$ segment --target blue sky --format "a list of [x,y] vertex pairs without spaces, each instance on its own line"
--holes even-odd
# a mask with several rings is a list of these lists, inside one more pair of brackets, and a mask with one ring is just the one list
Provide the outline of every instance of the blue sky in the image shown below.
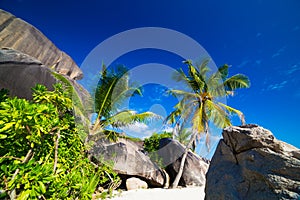
[[[242,73],[249,76],[252,85],[250,89],[237,91],[236,96],[227,100],[227,104],[243,111],[248,123],[256,123],[272,131],[275,137],[300,148],[299,120],[300,106],[300,53],[300,1],[296,0],[230,0],[224,1],[220,0],[204,1],[200,0],[174,1],[165,0],[139,1],[119,1],[113,0],[109,1],[95,0],[78,1],[60,0],[43,1],[33,0],[0,0],[0,8],[8,11],[32,24],[40,30],[61,49],[69,54],[76,62],[80,66],[87,55],[94,47],[106,39],[120,32],[139,27],[162,27],[178,31],[191,37],[204,47],[218,66],[226,63],[232,66],[230,70],[231,74]],[[170,53],[157,50],[141,50],[123,55],[114,63],[121,63],[131,67],[151,62],[161,63],[175,68],[182,67],[181,58]],[[138,110],[149,108],[160,110],[161,104],[168,113],[171,109],[172,100],[162,100],[166,97],[152,98],[162,94],[158,87],[149,87],[145,88],[145,94],[142,100],[132,100],[132,105]],[[147,127],[138,126],[146,132]]]

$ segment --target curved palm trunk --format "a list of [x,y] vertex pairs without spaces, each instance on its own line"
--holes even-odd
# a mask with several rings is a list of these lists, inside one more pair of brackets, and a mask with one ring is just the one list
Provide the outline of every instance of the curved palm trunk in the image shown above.
[[187,155],[192,144],[195,141],[197,133],[195,130],[191,138],[190,139],[190,140],[185,149],[185,151],[182,157],[178,173],[177,174],[175,179],[170,188],[176,188],[178,185],[179,181],[182,176],[185,163]]

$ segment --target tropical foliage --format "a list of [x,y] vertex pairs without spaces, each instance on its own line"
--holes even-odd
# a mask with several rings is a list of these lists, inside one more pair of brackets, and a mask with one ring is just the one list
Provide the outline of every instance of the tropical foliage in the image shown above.
[[165,133],[159,133],[161,134],[155,133],[153,133],[150,137],[145,139],[144,142],[144,150],[150,153],[159,150],[159,141],[164,138],[172,138],[172,134],[167,132],[163,132]]
[[[187,128],[184,128],[180,130],[176,136],[175,134],[175,139],[179,141],[182,144],[186,146],[187,145],[192,134],[191,130]],[[195,147],[192,147],[193,152],[195,149]]]
[[138,113],[135,111],[126,109],[122,109],[122,104],[130,97],[137,95],[142,95],[141,89],[137,87],[132,83],[130,83],[128,69],[123,66],[118,66],[114,68],[108,69],[103,64],[102,70],[99,81],[94,94],[95,98],[95,110],[97,114],[97,118],[94,123],[92,130],[92,134],[99,133],[103,133],[109,138],[113,140],[117,140],[118,134],[111,128],[116,128],[125,127],[131,124],[138,122],[147,122],[152,119],[161,118],[155,114],[151,112]]
[[48,91],[46,87],[38,84],[33,90],[33,100],[29,101],[24,99],[12,98],[8,98],[4,90],[1,91],[0,116],[0,191],[1,189],[0,198],[10,197],[10,199],[91,199],[93,194],[99,186],[108,186],[112,181],[116,183],[119,179],[110,166],[102,163],[97,166],[91,163],[86,154],[86,150],[80,137],[80,131],[75,126],[74,118],[72,114],[72,100],[61,84],[57,84],[54,91]]
[[192,128],[192,135],[188,144],[184,155],[183,156],[179,172],[173,184],[173,188],[177,186],[182,173],[185,160],[188,150],[193,143],[195,144],[197,138],[202,135],[206,135],[207,140],[210,134],[209,123],[212,122],[217,128],[224,128],[231,125],[231,115],[236,113],[244,125],[245,121],[244,116],[242,112],[219,101],[221,97],[225,97],[234,94],[234,91],[241,88],[248,88],[250,85],[250,81],[245,75],[239,74],[228,77],[229,65],[222,65],[216,72],[211,72],[208,66],[209,60],[205,59],[201,64],[196,66],[189,60],[185,61],[188,67],[187,74],[181,68],[174,76],[175,79],[186,84],[190,90],[170,90],[170,93],[182,99],[175,105],[174,110],[167,118],[167,121],[172,124],[180,123],[184,124],[191,120]]
[[228,71],[229,67],[228,65],[224,65],[218,69],[218,71],[209,75],[210,69],[207,65],[210,60],[204,60],[200,65],[194,66],[190,60],[185,62],[188,66],[188,72],[187,76],[181,68],[174,77],[178,81],[184,82],[186,84],[191,88],[191,91],[175,90],[168,91],[173,95],[181,97],[181,100],[175,105],[174,110],[167,118],[167,121],[172,124],[178,122],[184,123],[187,120],[191,119],[192,125],[192,130],[198,134],[202,134],[209,135],[209,122],[213,122],[214,125],[220,128],[223,128],[231,125],[230,115],[237,114],[241,120],[242,123],[246,123],[242,112],[223,103],[218,101],[222,97],[234,94],[234,90],[242,88],[248,88],[250,85],[249,79],[245,75],[239,74],[232,76],[228,78]]
[[159,149],[159,143],[161,139],[166,138],[172,138],[172,133],[165,132],[163,133],[153,133],[150,137],[145,139],[144,142],[144,149],[148,154],[151,160],[155,163],[162,168],[166,167],[164,166],[163,165],[163,159],[159,156],[157,152]]

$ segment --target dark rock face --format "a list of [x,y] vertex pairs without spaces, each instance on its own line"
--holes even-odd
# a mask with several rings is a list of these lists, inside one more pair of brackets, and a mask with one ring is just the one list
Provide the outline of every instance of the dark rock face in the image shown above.
[[138,146],[133,142],[129,140],[120,138],[116,143],[112,143],[108,141],[102,140],[97,140],[92,149],[91,154],[97,159],[103,159],[106,161],[113,161],[113,169],[125,179],[133,176],[138,177],[147,182],[149,186],[156,187],[163,187],[165,181],[164,174],[160,169],[160,168],[153,163],[148,156],[146,156]]
[[34,58],[20,52],[13,50],[6,49],[2,49],[0,52],[0,89],[3,88],[9,89],[11,96],[17,96],[21,98],[32,99],[32,92],[31,88],[35,86],[37,83],[45,85],[48,89],[53,89],[52,85],[58,81],[53,77],[50,69],[42,65],[42,63]]
[[[41,84],[46,86],[49,90],[53,90],[53,84],[59,81],[56,77],[53,76],[54,71],[49,68],[44,66],[41,62],[34,58],[28,55],[18,51],[10,49],[0,49],[0,89],[5,88],[9,90],[10,96],[16,96],[20,98],[31,99],[32,97],[32,88],[37,84]],[[85,111],[89,112],[88,106],[86,106],[90,104],[90,96],[88,92],[80,85],[74,80],[69,78],[68,76],[60,75],[63,77],[71,84],[76,91],[81,103],[85,106]]]
[[49,67],[54,67],[56,72],[68,76],[72,79],[76,80],[81,79],[83,75],[80,69],[70,57],[65,53],[61,51],[48,39],[41,32],[31,25],[24,21],[16,17],[11,14],[0,9],[0,48],[11,48],[22,52],[38,60],[46,66]]
[[[185,147],[177,141],[168,138],[160,139],[160,150],[156,153],[161,157],[163,161],[163,165],[166,166],[166,170],[170,177],[170,185],[174,181],[179,169],[182,156],[184,153]],[[210,162],[202,158],[190,151],[187,156],[182,176],[179,182],[179,186],[201,186],[205,184],[205,176]]]
[[213,157],[207,174],[205,191],[206,195],[205,199],[209,200],[220,199],[268,199],[300,199],[300,150],[295,147],[274,138],[273,134],[269,131],[256,125],[247,125],[238,127],[230,127],[223,130],[223,138],[219,143],[216,151]]

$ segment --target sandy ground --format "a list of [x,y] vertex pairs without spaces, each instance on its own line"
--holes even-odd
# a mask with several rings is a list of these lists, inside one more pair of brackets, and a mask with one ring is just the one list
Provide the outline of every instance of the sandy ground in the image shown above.
[[202,187],[195,187],[176,189],[163,189],[159,188],[151,189],[143,189],[127,191],[122,191],[121,194],[116,194],[116,196],[110,200],[186,200],[191,199],[200,200],[204,200],[205,193],[204,192],[204,186]]

